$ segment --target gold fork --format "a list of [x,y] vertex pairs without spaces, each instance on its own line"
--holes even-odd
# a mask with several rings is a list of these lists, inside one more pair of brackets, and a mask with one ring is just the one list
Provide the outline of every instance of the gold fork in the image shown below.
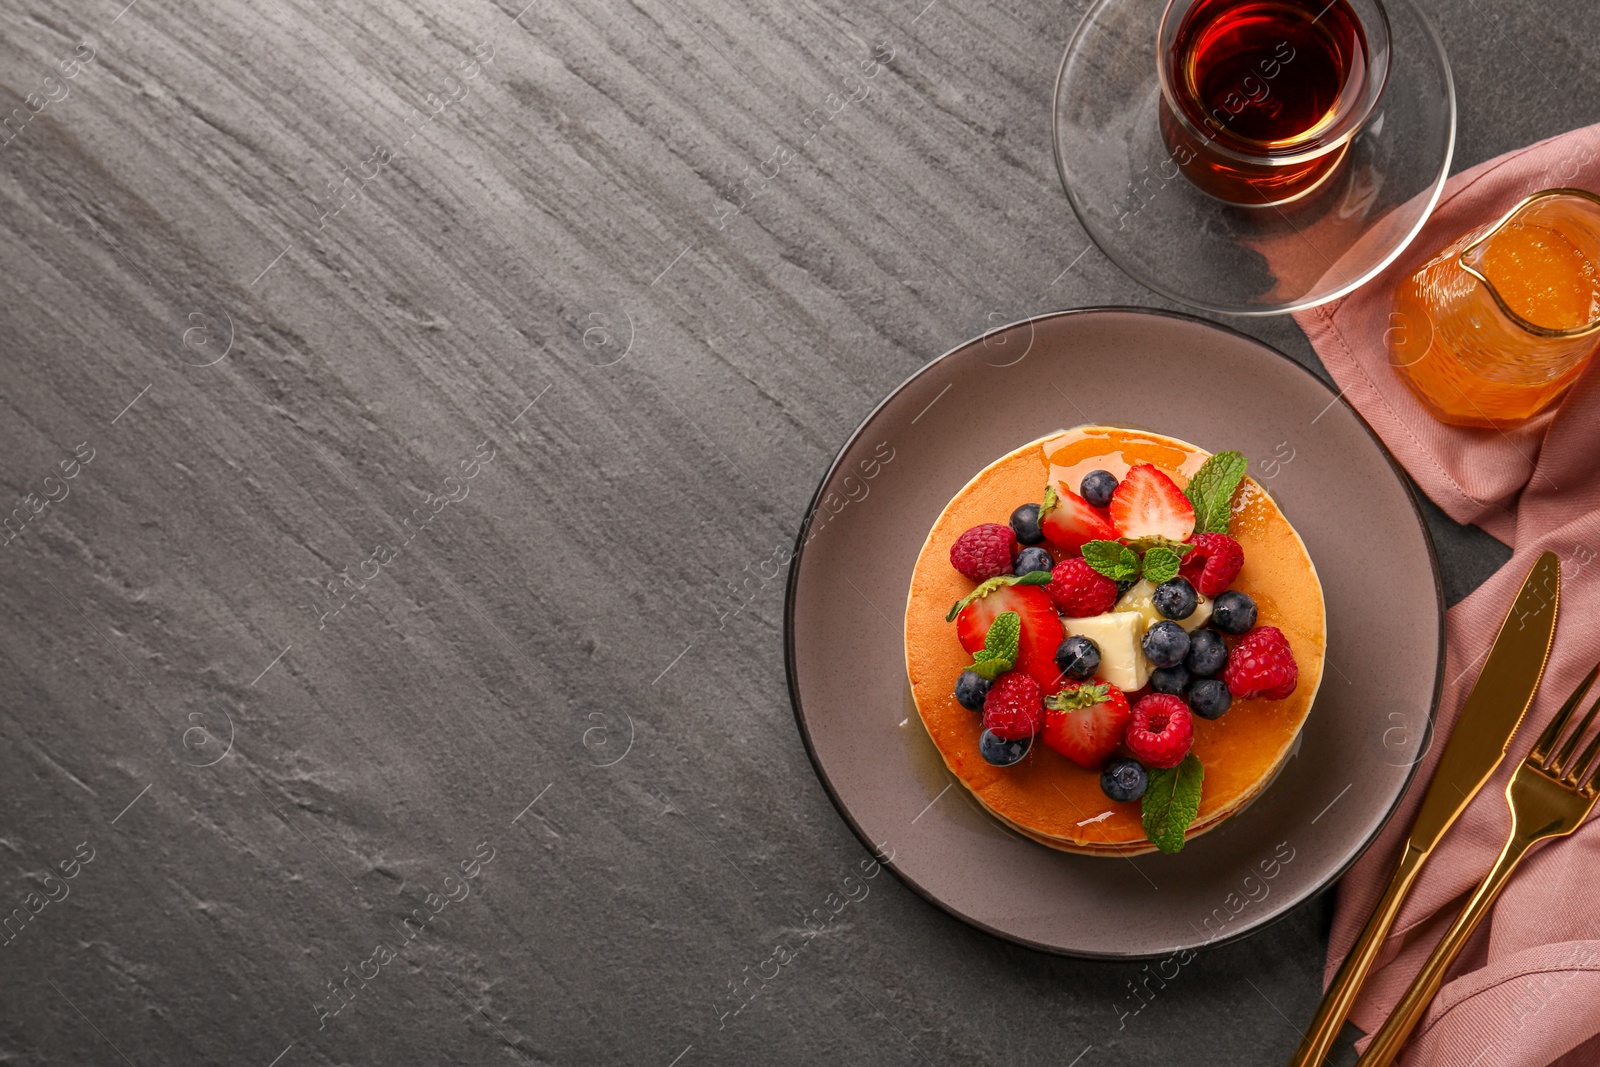
[[1544,840],[1572,834],[1591,812],[1600,793],[1590,766],[1600,749],[1600,734],[1573,760],[1573,752],[1600,712],[1598,699],[1557,751],[1555,745],[1575,711],[1600,673],[1598,664],[1567,700],[1512,777],[1505,791],[1511,815],[1511,833],[1493,866],[1407,990],[1358,1063],[1357,1067],[1388,1067],[1397,1056],[1439,989],[1445,974],[1505,886],[1516,867],[1533,847]]

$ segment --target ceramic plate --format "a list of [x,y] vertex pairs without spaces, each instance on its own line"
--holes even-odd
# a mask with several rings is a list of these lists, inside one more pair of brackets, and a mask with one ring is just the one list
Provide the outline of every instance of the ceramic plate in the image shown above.
[[[1042,316],[987,333],[934,361],[891,394],[850,437],[817,491],[792,564],[786,603],[786,661],[799,730],[822,782],[850,827],[913,889],[951,914],[997,935],[1047,951],[1087,957],[1148,957],[1231,940],[1259,929],[1327,887],[1361,854],[1390,816],[1424,751],[1443,670],[1443,602],[1431,541],[1408,483],[1362,419],[1314,375],[1276,350],[1237,332],[1188,316],[1134,309],[1086,309]],[[1326,674],[1295,754],[1255,803],[1173,855],[1090,857],[1060,853],[1017,836],[984,812],[947,770],[909,699],[901,625],[912,568],[932,524],[955,493],[992,460],[1051,431],[1086,422],[1151,429],[1214,451],[1237,449],[1252,459],[1250,474],[1273,495],[1302,537],[1323,581],[1328,623]]]

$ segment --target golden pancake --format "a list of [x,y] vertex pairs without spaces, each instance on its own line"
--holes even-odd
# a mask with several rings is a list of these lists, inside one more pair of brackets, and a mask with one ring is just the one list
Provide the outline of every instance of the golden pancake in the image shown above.
[[[1134,464],[1152,463],[1182,487],[1210,454],[1190,444],[1147,431],[1089,425],[1055,434],[1021,447],[978,473],[949,503],[932,528],[914,567],[905,617],[907,671],[918,714],[952,774],[1000,821],[1035,841],[1063,850],[1093,855],[1133,855],[1154,849],[1143,831],[1139,802],[1111,802],[1101,790],[1098,772],[1082,769],[1036,739],[1027,757],[1013,767],[993,767],[979,755],[980,718],[953,699],[954,682],[972,658],[959,643],[956,626],[944,619],[951,605],[972,591],[974,584],[950,566],[949,549],[959,535],[978,523],[1004,523],[1018,505],[1039,501],[1047,483],[1076,488],[1085,472],[1102,468],[1122,479]],[[1213,722],[1194,716],[1193,753],[1205,768],[1199,812],[1186,834],[1189,839],[1220,824],[1255,798],[1283,764],[1309,712],[1322,678],[1326,638],[1324,600],[1315,569],[1299,536],[1264,489],[1247,476],[1234,495],[1229,533],[1241,546],[1246,562],[1230,588],[1248,594],[1258,604],[1257,624],[1279,627],[1290,644],[1300,674],[1296,690],[1284,700],[1236,699],[1227,713]]]

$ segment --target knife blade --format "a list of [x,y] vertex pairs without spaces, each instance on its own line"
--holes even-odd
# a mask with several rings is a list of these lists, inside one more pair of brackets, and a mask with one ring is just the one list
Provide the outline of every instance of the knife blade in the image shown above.
[[1552,643],[1559,603],[1560,563],[1554,552],[1544,552],[1535,562],[1511,605],[1459,715],[1423,799],[1389,884],[1372,910],[1324,996],[1289,1067],[1319,1067],[1330,1050],[1410,888],[1437,843],[1504,759],[1505,753],[1538,688]]
[[1500,764],[1538,688],[1552,642],[1559,600],[1560,564],[1555,552],[1544,552],[1535,563],[1505,619],[1462,709],[1414,821],[1408,842],[1424,851],[1430,851]]

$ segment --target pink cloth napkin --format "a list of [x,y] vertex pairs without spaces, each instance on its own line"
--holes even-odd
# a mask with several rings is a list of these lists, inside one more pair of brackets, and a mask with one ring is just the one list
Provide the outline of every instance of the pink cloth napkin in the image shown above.
[[[1512,561],[1448,613],[1445,681],[1437,719],[1437,735],[1391,823],[1341,883],[1324,980],[1330,981],[1385,884],[1481,660],[1519,586],[1540,551],[1552,550],[1562,559],[1561,606],[1555,641],[1541,689],[1502,766],[1443,839],[1407,900],[1350,1019],[1370,1036],[1381,1024],[1503,844],[1510,822],[1503,791],[1511,773],[1570,691],[1600,657],[1600,359],[1587,370],[1556,409],[1513,431],[1477,430],[1441,425],[1419,405],[1389,366],[1384,342],[1395,284],[1458,235],[1500,216],[1526,194],[1556,185],[1600,189],[1600,124],[1559,136],[1487,162],[1451,178],[1435,215],[1403,255],[1384,273],[1343,300],[1295,316],[1332,376],[1429,497],[1459,522],[1476,524],[1513,548]],[[1410,1067],[1592,1067],[1600,1062],[1600,824],[1592,819],[1569,838],[1546,843],[1526,860],[1451,972],[1400,1061]]]

